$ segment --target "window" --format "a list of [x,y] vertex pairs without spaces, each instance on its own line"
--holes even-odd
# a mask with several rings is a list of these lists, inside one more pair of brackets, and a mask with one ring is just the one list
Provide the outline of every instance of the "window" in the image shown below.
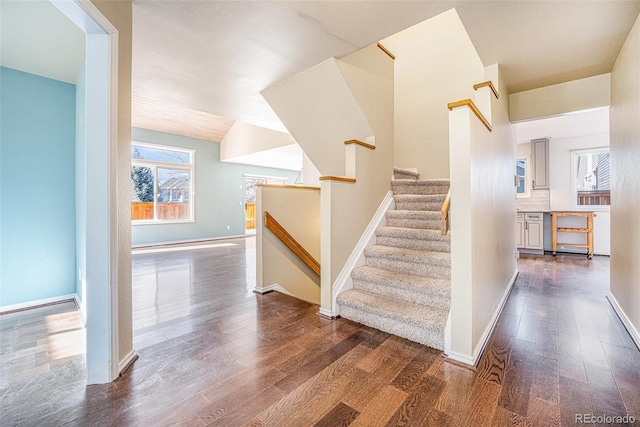
[[573,180],[572,187],[575,192],[575,201],[577,207],[610,206],[610,154],[608,148],[599,148],[597,149],[581,150],[572,152],[572,174]]
[[194,151],[170,147],[159,146],[134,142],[131,147],[131,171],[132,193],[131,216],[133,223],[164,223],[193,221],[193,177]]
[[529,197],[530,193],[529,189],[529,185],[527,177],[528,167],[528,158],[526,157],[516,159],[516,164],[517,186],[516,188],[517,192],[517,197]]

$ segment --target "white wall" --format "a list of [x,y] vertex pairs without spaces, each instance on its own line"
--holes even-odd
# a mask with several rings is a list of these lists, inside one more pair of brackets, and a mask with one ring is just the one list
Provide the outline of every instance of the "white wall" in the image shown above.
[[449,136],[447,103],[466,98],[474,98],[473,85],[484,81],[483,66],[455,9],[452,9],[382,40],[383,44],[396,56],[395,67],[395,143],[394,154],[395,166],[407,168],[418,168],[421,179],[449,177]]
[[611,270],[610,291],[629,322],[627,326],[635,329],[636,339],[640,338],[638,334],[640,327],[640,213],[640,175],[639,171],[640,157],[640,18],[638,18],[617,59],[611,75],[610,146],[612,163],[611,248]]
[[515,139],[512,127],[508,119],[508,97],[504,83],[500,80],[498,66],[486,67],[485,74],[497,87],[501,96],[499,100],[492,97],[492,119],[493,131],[489,132],[467,107],[452,110],[450,117],[451,199],[452,275],[451,336],[451,355],[467,362],[472,362],[479,356],[484,341],[516,271],[515,250],[516,217],[515,190],[513,179],[515,159]]
[[513,94],[510,95],[510,120],[514,122],[552,116],[601,107],[610,106],[610,74],[604,74],[595,76]]
[[[605,147],[609,147],[609,134],[604,134],[560,139],[551,139],[549,145],[549,162],[550,206],[552,211],[575,210],[581,210],[575,206],[575,195],[572,191],[571,160],[571,152],[576,150]],[[585,210],[597,212],[594,221],[594,254],[610,255],[610,215],[608,207],[601,208],[591,207]],[[586,242],[584,234],[568,233],[563,233],[558,236],[558,240],[567,243],[578,243],[582,244]],[[558,220],[564,226],[586,227],[585,219],[562,218]],[[551,250],[551,242],[546,242],[545,249]]]

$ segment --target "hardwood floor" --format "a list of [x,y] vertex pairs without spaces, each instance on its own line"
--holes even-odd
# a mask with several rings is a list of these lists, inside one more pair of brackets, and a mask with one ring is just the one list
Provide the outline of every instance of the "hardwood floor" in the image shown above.
[[476,372],[447,361],[440,352],[343,319],[332,321],[317,316],[317,307],[277,293],[259,296],[252,293],[255,267],[255,238],[207,243],[210,247],[134,254],[134,308],[135,346],[141,358],[113,384],[88,386],[84,384],[83,332],[79,315],[71,303],[0,316],[0,425],[156,426],[173,425],[196,426],[362,426],[427,425],[440,426],[575,425],[575,414],[640,416],[640,353],[604,297],[608,288],[609,258],[595,257],[590,263],[584,256],[523,256],[517,264],[521,273]]

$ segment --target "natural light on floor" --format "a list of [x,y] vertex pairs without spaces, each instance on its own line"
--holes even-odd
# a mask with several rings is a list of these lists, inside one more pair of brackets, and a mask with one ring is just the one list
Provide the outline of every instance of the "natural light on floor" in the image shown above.
[[198,244],[183,246],[168,247],[132,249],[132,254],[145,254],[167,252],[180,251],[201,249],[216,248],[235,246],[237,245],[233,243],[215,243],[211,244]]

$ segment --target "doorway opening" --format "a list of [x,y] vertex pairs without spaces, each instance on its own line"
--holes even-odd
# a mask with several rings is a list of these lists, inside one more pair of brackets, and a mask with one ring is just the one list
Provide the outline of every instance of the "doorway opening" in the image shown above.
[[286,185],[289,178],[244,174],[244,187],[245,201],[244,205],[245,211],[245,234],[250,235],[254,235],[256,232],[256,187],[259,185]]

